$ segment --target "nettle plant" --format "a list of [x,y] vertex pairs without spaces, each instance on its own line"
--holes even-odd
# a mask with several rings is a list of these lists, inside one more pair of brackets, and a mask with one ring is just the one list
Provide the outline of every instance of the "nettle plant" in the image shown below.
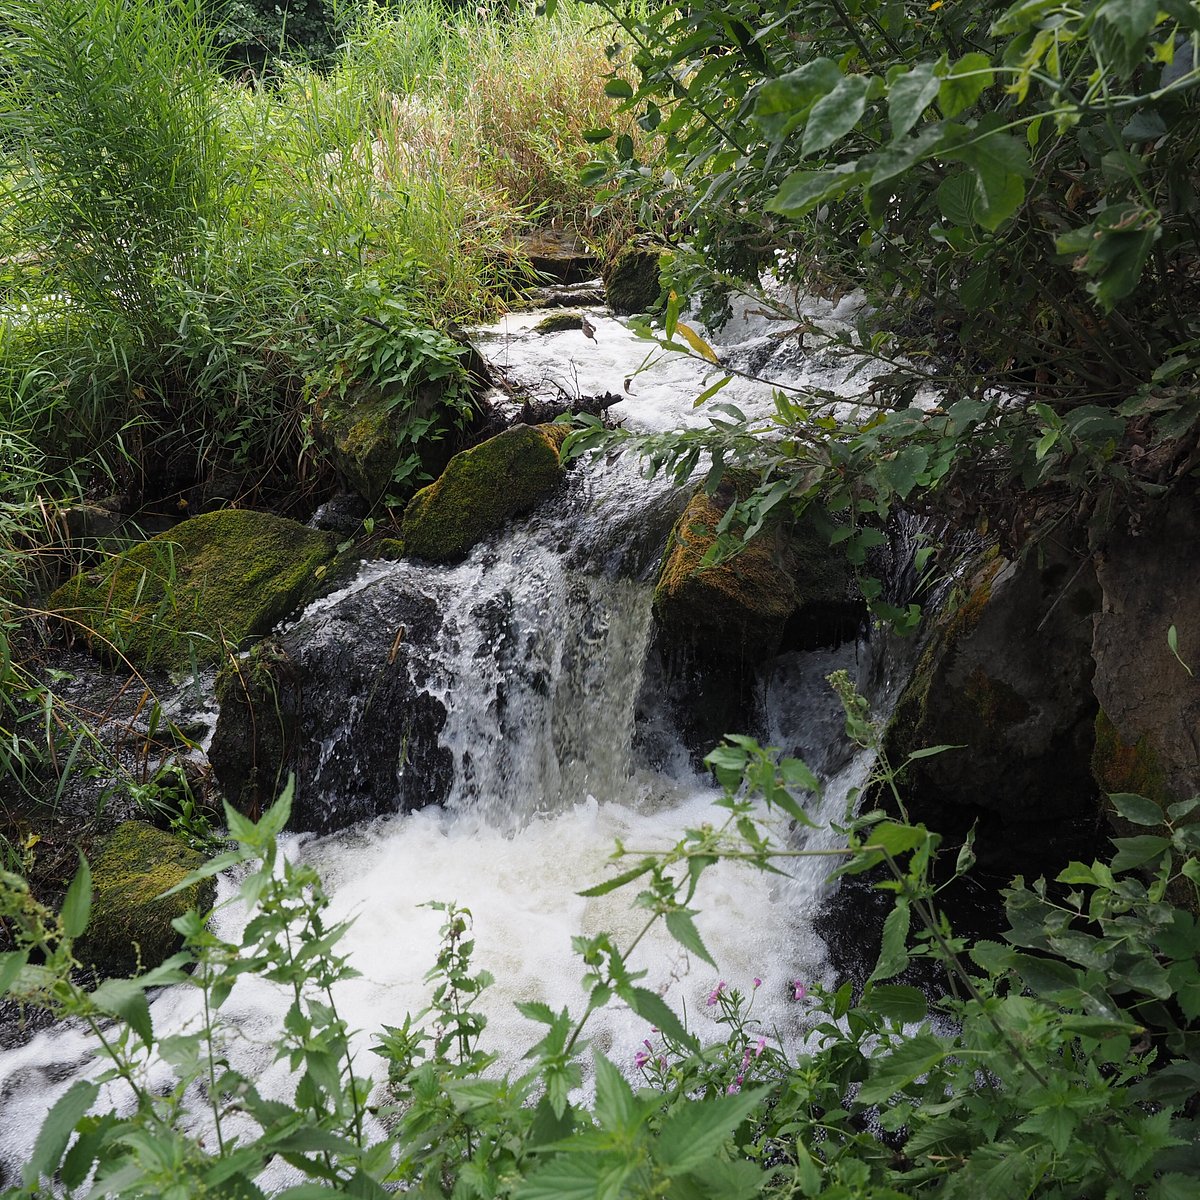
[[[476,999],[492,980],[473,968],[469,911],[447,903],[430,1009],[383,1030],[376,1050],[387,1062],[387,1082],[378,1091],[352,1058],[335,988],[354,971],[336,949],[343,926],[325,922],[326,897],[312,868],[283,859],[274,841],[288,819],[290,791],[257,824],[228,811],[234,849],[209,862],[193,879],[241,866],[240,898],[252,911],[239,944],[219,939],[195,911],[176,921],[186,950],[140,978],[107,980],[91,992],[76,982],[72,946],[87,924],[91,880],[84,863],[58,915],[36,902],[20,876],[0,875],[0,912],[17,932],[21,948],[0,958],[0,984],[9,995],[88,1023],[98,1039],[99,1073],[74,1082],[49,1113],[14,1196],[259,1197],[261,1172],[277,1157],[293,1167],[298,1181],[278,1194],[296,1200],[327,1195],[552,1198],[630,1197],[717,1198],[1078,1197],[1180,1200],[1193,1194],[1200,1153],[1195,1114],[1200,1088],[1200,932],[1193,914],[1200,880],[1198,800],[1163,810],[1140,796],[1112,797],[1124,818],[1155,832],[1119,840],[1113,863],[1071,864],[1055,885],[1014,883],[1005,896],[1012,927],[1004,942],[962,943],[939,910],[930,871],[940,839],[902,815],[901,776],[881,755],[870,788],[890,795],[896,812],[867,811],[842,823],[843,846],[811,851],[784,828],[810,825],[800,799],[818,786],[807,767],[740,737],[729,739],[708,758],[722,790],[713,819],[660,851],[614,851],[617,873],[584,895],[633,887],[646,924],[628,947],[604,933],[576,939],[586,998],[578,1015],[533,1001],[518,1007],[541,1031],[521,1073],[495,1073]],[[787,983],[809,1027],[804,1046],[783,1046],[753,1018],[757,979],[737,988],[715,977],[707,1002],[728,1035],[705,1047],[628,961],[647,929],[661,920],[692,957],[713,967],[692,908],[705,871],[723,858],[782,872],[791,858],[816,853],[828,858],[838,875],[875,871],[894,899],[876,967],[862,991]],[[295,1082],[289,1096],[267,1097],[228,1061],[221,1009],[241,975],[272,979],[289,999],[276,1040]],[[593,1013],[616,1002],[646,1019],[646,1039],[619,1064],[587,1051],[584,1036]],[[201,990],[204,1019],[186,1032],[156,1034],[147,993],[167,983]],[[882,732],[843,674],[833,677],[853,740],[878,754]],[[898,979],[916,957],[944,972],[946,991],[933,999]],[[131,1105],[94,1113],[102,1080],[124,1081]],[[175,1086],[148,1088],[145,1067],[157,1058],[175,1070]],[[595,1100],[585,1105],[578,1088],[590,1073]],[[197,1105],[208,1109],[208,1133],[197,1133]],[[1186,889],[1189,908],[1169,900]],[[969,847],[955,869],[970,868]]]

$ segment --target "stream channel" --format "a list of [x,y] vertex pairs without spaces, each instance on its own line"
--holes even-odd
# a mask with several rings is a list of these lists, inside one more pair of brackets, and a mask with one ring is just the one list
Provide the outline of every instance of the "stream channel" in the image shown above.
[[[615,838],[635,849],[670,846],[686,829],[710,819],[717,794],[679,720],[690,698],[656,649],[650,594],[663,546],[687,496],[665,481],[644,479],[639,461],[628,455],[574,464],[559,495],[449,568],[410,561],[367,563],[351,584],[311,606],[280,634],[325,670],[319,702],[325,725],[307,750],[320,802],[311,832],[286,835],[286,853],[316,865],[332,898],[330,920],[354,918],[342,947],[362,976],[343,985],[338,1004],[355,1033],[356,1069],[378,1071],[383,1062],[367,1051],[379,1029],[425,1007],[442,917],[422,902],[451,900],[472,910],[476,942],[475,965],[496,977],[480,1004],[489,1021],[482,1045],[499,1055],[496,1071],[515,1066],[540,1033],[514,1009],[514,1001],[538,1000],[583,1011],[582,964],[571,952],[572,935],[609,930],[627,945],[642,920],[626,892],[585,900],[576,892],[607,877]],[[706,874],[695,902],[698,926],[728,985],[756,991],[754,1013],[765,1034],[791,1046],[804,1039],[804,1006],[793,999],[793,980],[833,982],[828,949],[813,924],[829,898],[824,861],[800,858],[787,879],[724,863]],[[711,381],[712,366],[641,341],[605,309],[589,310],[592,331],[535,332],[541,313],[520,313],[477,335],[478,346],[510,383],[531,396],[622,394],[610,413],[633,428],[658,431],[708,419],[692,402]],[[838,819],[869,765],[844,741],[840,711],[824,676],[845,667],[880,711],[892,700],[910,650],[865,627],[838,647],[786,650],[756,673],[743,708],[744,732],[805,760],[825,781],[824,795],[809,802],[815,819]],[[100,1070],[87,1032],[62,1024],[0,1054],[0,1186],[15,1181],[49,1106],[80,1074]],[[424,760],[443,776],[442,803],[399,815],[395,796],[371,794],[372,765],[397,756],[399,715],[364,687],[362,662],[378,662],[399,644],[408,689],[445,712]],[[725,363],[791,384],[858,392],[870,369],[849,380],[846,360],[779,335],[795,325],[742,304],[712,340]],[[243,977],[224,1006],[232,1060],[269,1095],[288,1096],[287,1064],[276,1062],[276,1028],[291,998],[275,985]],[[640,944],[631,962],[704,1039],[718,1036],[704,1002],[719,977],[658,929]],[[628,1010],[610,1006],[591,1025],[590,1042],[630,1074],[649,1027]],[[151,1008],[158,1035],[199,1019],[199,993],[181,986],[157,994]],[[829,330],[854,319],[857,301],[805,301],[798,315]],[[752,414],[770,411],[771,387],[737,378],[719,396]],[[236,882],[222,877],[214,923],[232,939],[247,917],[235,901]],[[146,1068],[151,1086],[170,1086],[169,1067],[152,1061]],[[129,1103],[112,1084],[100,1105]],[[780,843],[798,835],[777,827]]]

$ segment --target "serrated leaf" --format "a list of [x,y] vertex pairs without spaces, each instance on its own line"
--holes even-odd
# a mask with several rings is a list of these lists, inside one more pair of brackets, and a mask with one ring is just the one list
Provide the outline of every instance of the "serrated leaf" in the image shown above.
[[520,1014],[537,1023],[553,1026],[557,1020],[557,1016],[549,1006],[543,1002],[535,1001],[519,1001],[514,1004]]
[[28,951],[12,951],[0,953],[0,997],[4,996],[19,977],[28,960]]
[[694,913],[685,909],[675,909],[666,914],[665,921],[668,931],[677,942],[687,950],[715,968],[717,964],[705,946],[693,920]]
[[1117,848],[1117,853],[1111,861],[1111,869],[1116,873],[1141,866],[1157,858],[1172,846],[1169,838],[1153,835],[1140,835],[1136,837],[1113,839],[1113,843]]
[[882,1016],[909,1024],[921,1021],[928,1015],[928,1002],[918,988],[897,985],[875,984],[868,988],[862,1001],[863,1007]]
[[621,995],[636,1014],[656,1026],[674,1040],[692,1049],[697,1049],[699,1044],[694,1036],[689,1033],[678,1016],[659,995],[644,988],[633,987],[621,990]]
[[80,937],[86,929],[91,909],[93,888],[90,868],[85,857],[81,854],[78,869],[64,899],[61,915],[64,931],[68,937],[75,939]]
[[619,874],[610,879],[575,893],[581,897],[590,898],[606,895],[630,882],[637,879],[653,868],[655,862],[651,859],[646,859],[637,866]]
[[870,1077],[860,1090],[857,1100],[866,1105],[883,1103],[945,1059],[949,1052],[933,1035],[922,1033],[901,1043],[886,1056],[872,1060]]
[[907,943],[911,919],[908,901],[899,898],[885,920],[882,934],[880,955],[869,982],[891,979],[904,970],[909,962]]
[[92,1001],[100,1010],[125,1021],[147,1045],[152,1044],[153,1036],[151,1015],[143,986],[137,981],[129,979],[107,979],[92,994]]
[[42,1124],[29,1159],[22,1168],[22,1178],[26,1187],[38,1193],[41,1177],[52,1177],[59,1165],[77,1123],[87,1114],[99,1091],[99,1085],[91,1080],[76,1080],[53,1105]]
[[695,1169],[720,1152],[730,1134],[755,1110],[767,1089],[760,1088],[688,1103],[675,1109],[663,1123],[659,1136],[653,1144],[653,1156],[666,1170],[668,1175],[679,1175]]
[[598,1200],[600,1175],[610,1160],[595,1154],[574,1153],[569,1155],[559,1154],[535,1170],[516,1190],[513,1200]]
[[989,57],[979,52],[971,52],[958,59],[949,69],[940,84],[938,95],[939,107],[946,118],[953,118],[973,104],[993,81],[993,74]]

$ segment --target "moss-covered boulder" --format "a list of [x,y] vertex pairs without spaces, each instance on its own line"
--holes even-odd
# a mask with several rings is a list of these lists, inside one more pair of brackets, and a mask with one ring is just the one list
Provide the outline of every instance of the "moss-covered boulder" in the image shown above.
[[105,976],[123,976],[158,965],[178,949],[181,939],[170,923],[191,908],[206,910],[213,902],[214,884],[211,879],[196,883],[166,898],[161,895],[203,864],[204,858],[169,834],[139,820],[122,823],[106,841],[98,859],[91,864],[94,892],[90,922],[75,951],[81,962]]
[[735,479],[723,483],[713,496],[699,490],[689,502],[673,530],[662,561],[654,593],[653,612],[663,635],[701,648],[704,658],[736,660],[751,667],[777,652],[785,642],[804,648],[838,643],[855,632],[864,614],[847,559],[809,524],[792,525],[780,519],[768,520],[758,534],[742,547],[739,530],[731,530],[733,555],[706,565],[705,558],[718,541],[718,525],[735,496],[750,487],[750,480]]
[[655,250],[646,248],[632,241],[607,266],[603,275],[608,303],[614,313],[628,315],[649,312],[657,306],[662,296],[662,285],[660,271],[661,255]]
[[564,472],[557,453],[570,427],[551,424],[535,426],[517,425],[452,458],[438,481],[416,493],[405,510],[401,536],[407,553],[436,562],[460,561],[481,540],[502,527],[510,518],[529,512],[556,490]]
[[193,653],[201,663],[221,660],[225,643],[237,646],[265,633],[297,607],[313,586],[318,572],[335,555],[336,536],[311,530],[296,522],[265,513],[225,509],[189,519],[111,559],[98,568],[75,576],[51,595],[47,606],[85,635],[91,647],[103,657],[124,656],[139,665],[178,669],[188,665]]

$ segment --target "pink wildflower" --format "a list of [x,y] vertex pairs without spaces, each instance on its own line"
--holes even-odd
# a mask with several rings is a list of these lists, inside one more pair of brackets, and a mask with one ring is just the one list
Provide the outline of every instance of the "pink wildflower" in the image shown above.
[[755,1059],[760,1058],[765,1049],[765,1038],[758,1038],[754,1052]]
[[645,1051],[638,1051],[635,1057],[635,1067],[640,1070],[644,1068],[650,1060],[651,1055]]
[[807,994],[807,990],[806,986],[802,981],[797,979],[793,983],[794,1001],[800,1001],[806,998]]
[[716,1005],[722,992],[726,988],[726,984],[723,980],[718,982],[716,986],[710,993],[706,1001],[707,1006],[711,1007]]
[[756,989],[761,987],[763,980],[756,976],[753,980],[753,988]]

